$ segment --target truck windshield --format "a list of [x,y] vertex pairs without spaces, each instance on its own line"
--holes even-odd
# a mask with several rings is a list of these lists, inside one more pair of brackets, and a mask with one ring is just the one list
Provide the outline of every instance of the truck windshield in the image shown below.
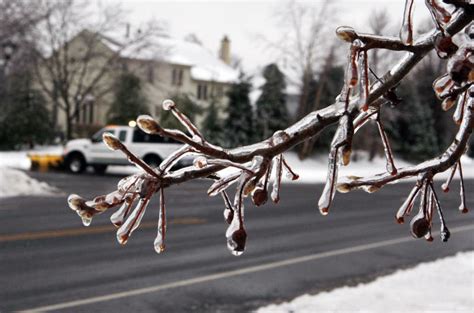
[[102,129],[97,132],[91,137],[91,141],[94,142],[100,142],[102,141],[102,137],[103,133],[108,132],[106,133],[110,133],[114,135],[115,135],[115,131],[116,130],[110,129],[104,128],[106,129]]

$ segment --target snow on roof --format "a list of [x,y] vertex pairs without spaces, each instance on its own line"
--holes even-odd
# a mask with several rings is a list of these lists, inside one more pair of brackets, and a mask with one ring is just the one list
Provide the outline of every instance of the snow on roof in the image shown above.
[[[238,81],[239,72],[226,64],[213,53],[201,45],[196,43],[168,37],[161,36],[153,38],[148,44],[132,45],[119,52],[124,57],[145,60],[160,60],[169,63],[191,67],[191,76],[193,80],[213,81],[223,83],[232,83]],[[115,40],[111,40],[105,37],[104,43],[112,50],[117,51],[120,47]]]

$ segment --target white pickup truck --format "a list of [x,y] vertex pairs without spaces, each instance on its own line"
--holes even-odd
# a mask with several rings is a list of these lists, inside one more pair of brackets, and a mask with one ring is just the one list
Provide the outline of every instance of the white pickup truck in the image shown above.
[[82,173],[89,165],[93,167],[94,171],[101,174],[105,172],[108,165],[130,165],[125,155],[119,151],[111,151],[102,141],[102,133],[108,132],[114,135],[118,138],[135,154],[152,167],[158,166],[164,158],[179,148],[182,144],[169,138],[164,138],[157,135],[150,135],[145,133],[136,127],[122,126],[107,126],[96,133],[89,139],[77,139],[67,142],[63,153],[65,168],[73,173]]

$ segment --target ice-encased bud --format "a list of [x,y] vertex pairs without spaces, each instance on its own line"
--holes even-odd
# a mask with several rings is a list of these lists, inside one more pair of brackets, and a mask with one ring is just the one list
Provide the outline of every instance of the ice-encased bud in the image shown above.
[[455,83],[459,85],[468,80],[470,76],[473,71],[474,65],[470,59],[466,56],[455,54],[449,60],[447,65],[447,69],[449,74],[451,78]]
[[174,101],[170,99],[165,99],[167,100],[164,100],[162,104],[162,108],[167,111],[168,111],[174,108],[176,104],[175,105]]
[[347,42],[351,42],[358,38],[357,34],[353,28],[348,26],[341,26],[336,29],[336,34],[338,38],[342,40]]
[[445,242],[447,242],[450,237],[450,232],[448,228],[444,226],[441,230],[440,236],[442,241]]
[[201,169],[207,166],[208,163],[206,158],[202,156],[195,158],[193,162],[194,167]]
[[227,238],[227,243],[228,247],[232,254],[238,256],[242,254],[244,252],[245,248],[246,241],[247,235],[245,229],[242,227],[232,232],[231,236]]
[[444,59],[452,55],[457,51],[459,47],[452,41],[452,37],[444,35],[440,33],[435,37],[434,46],[437,53],[440,58]]
[[347,183],[338,183],[336,186],[337,191],[341,193],[347,193],[351,191],[350,185]]
[[140,115],[137,119],[137,124],[141,130],[142,130],[146,133],[150,134],[154,134],[159,133],[162,129],[158,123],[154,120],[154,118],[148,115]]
[[97,213],[97,212],[94,208],[87,206],[86,201],[81,197],[75,194],[71,194],[68,198],[68,204],[71,209],[75,211],[81,219],[84,226],[89,226],[92,220],[93,215]]
[[271,139],[272,144],[274,145],[278,145],[282,143],[289,138],[289,136],[285,131],[279,130],[273,134],[273,135]]
[[123,148],[123,144],[122,143],[117,137],[110,133],[106,132],[102,134],[103,141],[110,150],[119,150]]
[[429,231],[430,228],[429,221],[422,215],[417,214],[410,222],[410,227],[412,235],[416,238],[420,238],[425,236]]
[[159,233],[155,239],[154,244],[154,248],[156,252],[157,253],[159,254],[165,251],[165,245],[163,241],[163,237],[162,234]]
[[252,196],[252,201],[256,206],[260,206],[265,204],[267,202],[268,198],[268,192],[262,187],[258,187],[254,189]]

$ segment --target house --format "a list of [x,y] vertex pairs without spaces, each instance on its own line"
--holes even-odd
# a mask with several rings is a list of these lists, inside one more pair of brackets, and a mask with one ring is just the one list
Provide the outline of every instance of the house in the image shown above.
[[[177,94],[187,94],[199,105],[205,109],[212,98],[217,101],[220,116],[224,117],[227,103],[226,93],[232,84],[238,80],[239,72],[231,67],[230,41],[226,35],[222,40],[217,54],[195,41],[183,40],[162,36],[156,37],[145,47],[124,46],[117,40],[102,35],[92,37],[100,42],[95,44],[94,51],[99,51],[102,56],[113,55],[117,56],[114,61],[101,79],[101,85],[112,87],[114,80],[122,70],[131,71],[141,79],[149,105],[149,112],[157,118],[161,112],[161,104],[163,100]],[[99,95],[97,91],[92,90],[90,94],[85,95],[83,104],[76,108],[77,112],[72,119],[73,128],[76,135],[84,135],[89,134],[102,127],[107,123],[107,114],[113,99],[113,91]],[[85,39],[93,38],[84,30],[68,42],[68,49],[79,56],[85,49],[85,44],[90,45],[90,41]],[[63,112],[56,110],[54,114],[58,128],[65,130],[67,115]],[[98,64],[102,59],[98,58],[88,66],[93,67],[88,72],[92,73],[104,65]],[[205,116],[198,116],[195,121],[200,124]]]

